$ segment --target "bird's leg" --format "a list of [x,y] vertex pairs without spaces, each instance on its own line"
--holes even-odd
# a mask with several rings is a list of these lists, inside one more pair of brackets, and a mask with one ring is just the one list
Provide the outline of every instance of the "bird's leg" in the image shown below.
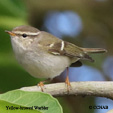
[[49,78],[44,81],[42,81],[37,84],[41,89],[42,92],[44,92],[44,83],[50,81],[52,79]]
[[69,93],[69,89],[71,86],[68,75],[69,75],[69,68],[67,67],[66,75],[67,73],[65,83],[67,86],[67,90]]

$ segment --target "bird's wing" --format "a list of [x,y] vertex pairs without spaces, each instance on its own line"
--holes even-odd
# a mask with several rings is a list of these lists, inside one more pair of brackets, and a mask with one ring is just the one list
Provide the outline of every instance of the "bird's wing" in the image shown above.
[[60,40],[59,42],[56,42],[50,45],[48,51],[50,53],[56,55],[62,55],[67,56],[71,58],[75,58],[86,59],[92,61],[93,61],[93,59],[79,47],[71,43],[64,41]]
[[93,60],[88,54],[83,51],[83,49],[71,43],[67,42],[55,37],[55,36],[52,35],[46,32],[42,31],[40,35],[41,38],[40,43],[44,49],[45,50],[49,53],[55,55],[68,56],[66,57],[72,58],[85,59],[90,61],[94,61]]

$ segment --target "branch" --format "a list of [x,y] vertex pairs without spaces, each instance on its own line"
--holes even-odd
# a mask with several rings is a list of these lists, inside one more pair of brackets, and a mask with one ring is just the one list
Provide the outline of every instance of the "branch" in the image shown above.
[[[71,82],[71,87],[68,93],[67,89],[67,85],[66,87],[65,83],[60,83],[48,84],[44,86],[44,92],[47,93],[48,93],[54,96],[63,96],[68,95],[83,96],[92,96],[105,97],[109,98],[113,100],[113,82],[107,81],[106,83],[105,81],[103,82],[100,81],[96,82],[92,81],[93,82]],[[30,91],[36,91],[41,92],[41,88],[37,86],[33,86],[29,87],[24,87],[19,90]]]

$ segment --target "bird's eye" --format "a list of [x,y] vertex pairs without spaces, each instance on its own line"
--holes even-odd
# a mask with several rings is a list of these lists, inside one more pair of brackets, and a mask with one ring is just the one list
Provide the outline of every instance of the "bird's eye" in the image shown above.
[[27,34],[22,34],[22,35],[25,39],[27,36]]

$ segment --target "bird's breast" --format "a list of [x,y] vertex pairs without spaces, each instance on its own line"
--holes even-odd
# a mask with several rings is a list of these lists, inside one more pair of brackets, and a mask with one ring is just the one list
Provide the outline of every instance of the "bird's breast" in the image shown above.
[[60,75],[65,69],[65,68],[69,66],[71,62],[69,58],[65,56],[56,56],[49,53],[42,52],[38,52],[40,51],[40,48],[37,48],[37,52],[36,49],[32,50],[25,50],[27,49],[20,46],[16,46],[18,45],[16,43],[12,43],[13,48],[16,58],[23,68],[29,73],[33,76],[39,78],[54,78],[56,76]]
[[23,61],[20,61],[24,64],[22,64],[25,69],[33,76],[40,78],[54,78],[56,76],[60,75],[65,69],[67,67],[70,65],[70,59],[66,57],[62,56],[58,57],[60,56],[56,56],[48,54],[49,55],[45,54],[47,55],[43,54],[37,55],[37,53],[27,53],[26,56],[25,56]]

